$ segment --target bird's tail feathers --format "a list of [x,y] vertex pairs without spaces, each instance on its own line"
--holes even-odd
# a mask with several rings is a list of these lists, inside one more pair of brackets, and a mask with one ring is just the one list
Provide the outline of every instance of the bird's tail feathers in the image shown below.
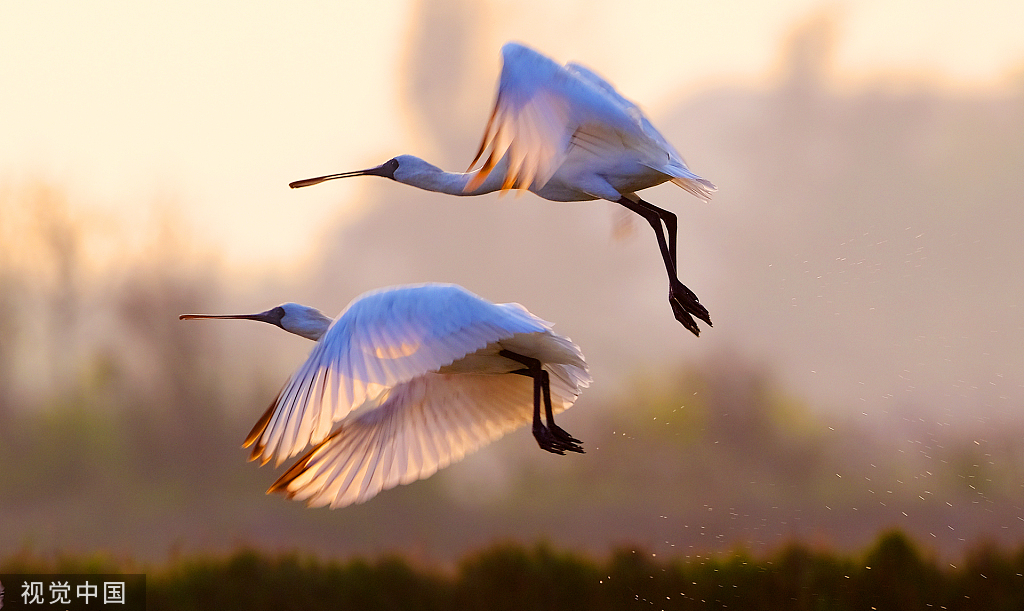
[[672,182],[703,201],[709,201],[717,190],[717,187],[709,181],[687,171],[690,176],[678,176],[673,178]]

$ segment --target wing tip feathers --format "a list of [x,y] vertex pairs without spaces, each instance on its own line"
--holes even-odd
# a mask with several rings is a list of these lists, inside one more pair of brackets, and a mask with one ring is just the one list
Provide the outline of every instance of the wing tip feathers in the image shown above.
[[295,496],[296,492],[287,488],[289,485],[303,473],[305,472],[316,453],[341,433],[344,429],[340,428],[313,447],[304,455],[299,459],[272,484],[266,493],[279,493],[283,494],[290,499]]

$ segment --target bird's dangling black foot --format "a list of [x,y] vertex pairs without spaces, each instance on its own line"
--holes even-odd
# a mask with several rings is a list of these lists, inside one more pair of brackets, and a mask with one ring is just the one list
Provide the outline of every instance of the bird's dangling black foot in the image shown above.
[[583,443],[555,424],[551,402],[549,376],[547,371],[541,371],[541,388],[544,402],[546,425],[542,424],[539,417],[539,410],[535,411],[534,428],[534,435],[541,447],[549,451],[563,455],[565,451],[580,453],[585,453],[581,445]]
[[533,434],[540,448],[556,454],[563,455],[568,451],[579,453],[585,453],[581,446],[582,442],[576,439],[556,425],[551,424],[546,426],[539,421],[534,421],[533,430]]
[[[533,434],[540,448],[553,453],[564,455],[566,451],[585,453],[581,446],[582,442],[575,438],[555,424],[550,394],[550,381],[548,371],[543,369],[541,362],[536,358],[524,356],[508,350],[500,350],[498,354],[526,366],[526,368],[509,372],[532,378],[534,406],[533,417]],[[546,427],[541,417],[541,409],[542,401],[547,423]]]
[[677,280],[670,282],[669,299],[676,320],[695,335],[699,336],[700,330],[691,316],[695,316],[710,326],[712,326],[707,309],[699,303],[697,296],[682,283]]

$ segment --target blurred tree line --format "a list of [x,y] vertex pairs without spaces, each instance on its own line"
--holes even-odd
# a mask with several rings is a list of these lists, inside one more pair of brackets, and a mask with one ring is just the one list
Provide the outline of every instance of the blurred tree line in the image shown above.
[[324,561],[294,554],[272,555],[242,549],[228,556],[183,558],[155,572],[107,560],[66,558],[50,563],[23,554],[0,562],[0,573],[55,573],[66,572],[147,573],[147,610],[156,611],[179,609],[251,610],[326,609],[394,610],[403,609],[522,610],[705,609],[797,610],[828,609],[891,609],[1006,610],[1024,607],[1024,547],[1012,552],[989,544],[974,546],[959,566],[937,564],[900,531],[883,533],[866,551],[843,556],[794,542],[762,558],[741,551],[685,559],[661,558],[643,549],[623,547],[600,559],[557,550],[547,544],[534,545],[498,544],[467,555],[449,569],[419,565],[391,555],[374,560]]

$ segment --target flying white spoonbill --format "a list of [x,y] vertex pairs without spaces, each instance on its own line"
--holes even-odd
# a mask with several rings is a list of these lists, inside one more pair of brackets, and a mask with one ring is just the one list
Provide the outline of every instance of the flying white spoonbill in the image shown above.
[[713,184],[690,171],[680,155],[653,126],[636,105],[619,94],[612,85],[581,64],[572,63],[562,66],[529,48],[514,42],[502,47],[503,64],[497,98],[479,150],[466,173],[447,172],[415,156],[401,155],[371,169],[322,176],[290,183],[292,188],[314,185],[327,180],[356,176],[381,176],[422,189],[461,196],[511,189],[526,189],[550,201],[579,201],[603,199],[620,204],[644,218],[654,229],[669,279],[669,300],[676,319],[697,336],[700,331],[692,316],[712,325],[707,310],[677,276],[677,215],[644,201],[635,192],[671,181],[706,202],[717,189]]
[[584,452],[579,441],[554,424],[553,415],[569,408],[591,380],[582,352],[570,339],[552,332],[551,326],[518,304],[493,304],[456,285],[426,284],[381,289],[357,297],[334,322],[316,309],[290,302],[255,315],[180,315],[181,319],[242,319],[263,321],[317,342],[304,364],[294,374],[246,438],[243,447],[252,447],[250,460],[260,459],[264,464],[276,456],[277,465],[311,444],[315,445],[268,489],[315,506],[339,507],[367,501],[383,490],[424,478],[532,420],[533,434],[541,448],[557,454]]

